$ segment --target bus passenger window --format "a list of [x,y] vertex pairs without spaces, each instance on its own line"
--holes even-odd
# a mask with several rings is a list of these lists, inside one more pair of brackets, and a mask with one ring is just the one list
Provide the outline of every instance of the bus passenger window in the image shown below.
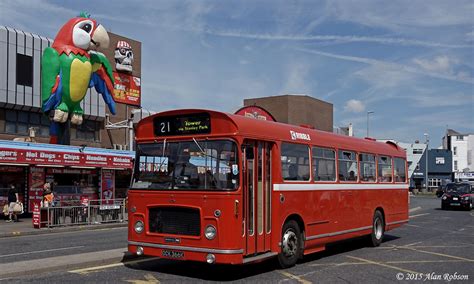
[[321,148],[317,147],[313,147],[312,151],[313,155],[313,175],[315,181],[336,181],[335,164],[335,151],[331,149]]
[[406,182],[406,164],[404,159],[400,158],[394,158],[394,178],[395,182]]
[[378,181],[381,182],[392,182],[392,159],[389,157],[383,156],[379,156],[378,159]]
[[339,180],[342,181],[353,181],[351,182],[357,181],[358,177],[358,171],[356,154],[354,152],[348,151],[339,150],[338,153],[338,166]]
[[360,177],[361,181],[366,182],[375,182],[376,180],[376,170],[375,159],[375,155],[369,154],[359,154],[360,170]]
[[282,176],[284,180],[288,180],[305,181],[309,180],[310,176],[309,165],[309,150],[306,145],[286,143],[282,143],[281,152],[281,162]]

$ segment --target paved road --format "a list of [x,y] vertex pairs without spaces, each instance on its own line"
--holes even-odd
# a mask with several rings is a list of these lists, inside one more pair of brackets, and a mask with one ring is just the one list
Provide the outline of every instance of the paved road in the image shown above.
[[[277,269],[273,261],[267,261],[262,263],[242,266],[211,266],[201,263],[181,262],[156,259],[135,260],[124,263],[114,263],[105,265],[92,265],[79,269],[67,269],[63,271],[16,277],[7,282],[93,282],[150,283],[226,281],[262,283],[262,282],[283,283],[370,283],[430,282],[439,283],[452,279],[462,279],[458,283],[474,283],[474,211],[440,211],[440,200],[433,197],[411,197],[411,218],[409,224],[387,233],[385,240],[379,248],[366,247],[364,240],[352,240],[330,245],[326,251],[309,256],[293,268],[281,270]],[[118,229],[115,233],[122,232]]]

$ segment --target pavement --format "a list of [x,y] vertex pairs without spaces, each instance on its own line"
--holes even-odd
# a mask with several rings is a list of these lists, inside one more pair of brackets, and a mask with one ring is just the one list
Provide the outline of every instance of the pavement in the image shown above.
[[33,227],[32,218],[20,218],[18,222],[8,222],[5,220],[0,220],[0,238],[10,237],[14,237],[28,235],[35,235],[55,233],[60,232],[79,231],[100,229],[109,228],[121,227],[125,227],[129,224],[127,222],[117,223],[98,224],[90,225],[84,225],[68,226],[48,228],[42,228],[38,229]]

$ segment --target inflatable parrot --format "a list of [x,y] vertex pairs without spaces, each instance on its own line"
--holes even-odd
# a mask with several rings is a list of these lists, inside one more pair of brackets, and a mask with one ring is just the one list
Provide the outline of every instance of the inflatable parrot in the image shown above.
[[83,111],[80,105],[87,92],[88,88],[95,87],[96,91],[101,94],[111,113],[115,115],[115,103],[111,95],[114,88],[114,82],[111,65],[105,55],[97,51],[97,48],[107,48],[109,44],[109,38],[105,28],[83,12],[79,17],[70,19],[59,31],[52,45],[44,50],[41,64],[42,102],[42,111],[52,118],[50,129],[50,143],[57,144],[69,144],[69,123],[66,123],[69,117],[72,124],[80,125],[83,120]]

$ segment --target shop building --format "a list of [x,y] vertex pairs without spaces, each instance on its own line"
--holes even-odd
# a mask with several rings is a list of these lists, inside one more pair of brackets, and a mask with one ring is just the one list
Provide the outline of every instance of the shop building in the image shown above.
[[282,95],[280,96],[274,96],[257,98],[245,99],[244,102],[244,107],[251,106],[257,106],[262,108],[269,112],[274,117],[276,121],[300,126],[302,125],[329,132],[333,132],[333,104],[305,95]]
[[141,42],[109,32],[110,44],[108,49],[102,51],[107,57],[113,68],[113,74],[115,83],[113,96],[116,103],[116,115],[110,115],[101,96],[93,89],[89,89],[81,105],[84,112],[84,122],[79,126],[71,126],[70,133],[71,146],[48,144],[50,119],[41,112],[41,62],[44,49],[52,45],[53,39],[0,25],[0,204],[6,203],[6,193],[8,185],[15,185],[25,206],[25,211],[30,213],[33,202],[40,202],[42,185],[46,182],[53,182],[58,202],[62,205],[72,204],[85,199],[98,199],[105,203],[112,198],[125,198],[130,181],[134,154],[130,149],[130,138],[131,113],[141,107]]
[[445,135],[442,139],[443,145],[443,149],[451,150],[452,154],[452,163],[453,177],[455,181],[467,181],[474,182],[474,133],[461,133],[456,131],[452,129],[448,129]]
[[19,196],[25,207],[25,212],[32,212],[34,203],[40,203],[42,196],[42,189],[45,182],[52,182],[55,195],[55,201],[62,206],[75,205],[81,204],[84,200],[101,200],[104,204],[114,199],[125,198],[128,190],[133,164],[134,153],[129,151],[121,151],[88,147],[67,146],[36,143],[8,141],[2,140],[0,144],[0,187],[1,194],[0,199],[2,205],[6,203],[6,193],[10,185],[14,185],[19,191]]

